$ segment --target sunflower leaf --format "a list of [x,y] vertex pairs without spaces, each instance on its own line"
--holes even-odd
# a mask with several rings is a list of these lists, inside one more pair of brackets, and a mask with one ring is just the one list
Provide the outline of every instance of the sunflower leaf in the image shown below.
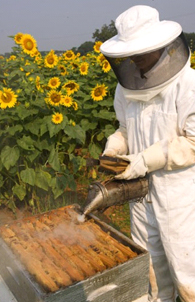
[[68,180],[63,175],[61,179],[58,177],[52,178],[51,183],[50,181],[50,185],[52,189],[53,195],[54,193],[54,198],[57,198],[64,193],[64,191],[68,184]]
[[107,138],[112,134],[114,133],[115,129],[116,128],[112,125],[108,124],[109,125],[106,125],[104,130],[105,134],[106,139]]
[[90,143],[89,146],[89,150],[90,154],[93,158],[98,159],[100,154],[101,154],[102,150],[101,147],[94,143]]
[[16,132],[21,132],[23,129],[22,125],[15,125],[17,126],[9,127],[8,130],[9,134],[13,136],[14,136]]
[[36,172],[35,183],[36,186],[46,191],[47,191],[49,187],[49,183],[51,179],[51,175],[49,173],[42,170],[40,170]]
[[51,138],[57,134],[63,129],[66,127],[67,122],[67,118],[65,116],[63,120],[60,124],[54,124],[51,120],[51,119],[47,121],[47,124],[49,132],[50,138]]
[[86,131],[90,129],[92,130],[96,129],[98,124],[97,121],[91,122],[90,123],[88,119],[82,119],[81,124],[82,129]]
[[53,147],[52,149],[49,156],[48,161],[48,162],[55,171],[60,171],[60,163],[57,150],[56,151]]
[[4,167],[8,170],[9,170],[9,168],[15,165],[19,158],[20,154],[20,152],[18,148],[16,147],[11,148],[10,146],[6,146],[2,149],[1,154],[1,161]]
[[93,110],[92,113],[94,117],[104,119],[111,121],[113,121],[115,118],[115,114],[114,112],[110,112],[107,110],[101,110],[98,112],[95,110]]
[[34,169],[30,168],[28,168],[26,169],[21,171],[20,173],[21,179],[24,183],[28,183],[29,185],[34,186],[35,184],[35,173]]
[[19,184],[15,185],[12,189],[13,193],[22,201],[26,195],[26,189],[24,185],[17,185]]
[[70,137],[74,139],[76,139],[81,143],[85,143],[86,135],[85,131],[78,125],[73,126],[67,125],[64,130],[65,133]]
[[25,136],[25,134],[22,138],[17,140],[18,147],[19,145],[22,149],[27,150],[35,150],[34,145],[34,140],[29,136]]
[[39,112],[39,110],[34,108],[34,109],[29,110],[25,110],[27,109],[21,105],[16,107],[16,112],[17,112],[20,119],[23,120],[28,117],[30,116],[37,115]]
[[25,124],[25,130],[29,131],[29,132],[38,136],[38,135],[40,131],[40,123],[38,121],[37,119],[36,124],[33,122],[32,122]]

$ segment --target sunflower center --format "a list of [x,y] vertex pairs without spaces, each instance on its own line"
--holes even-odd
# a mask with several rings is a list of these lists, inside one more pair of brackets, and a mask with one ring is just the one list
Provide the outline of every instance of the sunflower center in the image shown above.
[[54,62],[54,58],[51,56],[47,58],[47,61],[49,64],[53,64]]
[[97,97],[102,95],[102,89],[100,88],[96,88],[94,94],[96,95],[94,96],[98,96]]
[[82,72],[86,71],[86,66],[82,65],[84,66],[81,66],[81,71],[84,71]]
[[11,94],[7,93],[3,93],[2,96],[2,101],[5,103],[10,103],[12,99],[12,98]]
[[56,86],[57,85],[57,81],[56,80],[52,80],[54,81],[51,81],[51,85]]
[[51,97],[52,102],[55,103],[59,103],[60,101],[60,95],[56,94],[53,94]]
[[71,83],[65,86],[71,90],[73,90],[75,87],[74,83]]
[[32,41],[31,40],[27,40],[25,43],[25,48],[29,50],[32,50],[34,45]]

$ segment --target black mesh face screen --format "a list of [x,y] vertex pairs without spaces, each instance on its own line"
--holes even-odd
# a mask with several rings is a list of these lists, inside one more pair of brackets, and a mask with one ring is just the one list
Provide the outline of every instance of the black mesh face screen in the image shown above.
[[128,88],[130,89],[131,85],[130,80],[130,76],[132,73],[133,72],[132,65],[134,65],[134,64],[130,57],[118,58],[114,58],[106,57],[106,58],[109,62],[119,82],[123,87]]
[[[168,45],[164,46],[162,49],[154,51],[150,53],[142,54],[138,55],[139,58],[134,63],[133,59],[134,57],[129,57],[116,58],[106,57],[110,64],[119,82],[124,88],[132,90],[137,90],[146,89],[158,86],[164,83],[176,75],[186,64],[189,58],[189,49],[187,45],[183,33]],[[143,73],[140,67],[142,62],[141,56],[148,60],[155,52],[160,52],[160,57],[151,68],[145,73]],[[147,61],[145,63],[147,66]]]

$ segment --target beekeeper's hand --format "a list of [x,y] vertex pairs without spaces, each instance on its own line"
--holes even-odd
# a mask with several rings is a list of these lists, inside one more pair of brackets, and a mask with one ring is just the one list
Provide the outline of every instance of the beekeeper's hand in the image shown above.
[[126,128],[120,126],[113,134],[108,137],[105,147],[105,149],[103,152],[103,156],[117,157],[116,156],[116,155],[121,154],[126,154],[128,153],[128,149],[127,138]]
[[144,159],[141,152],[137,155],[117,155],[117,159],[118,158],[131,162],[130,163],[127,167],[124,172],[120,174],[115,176],[116,179],[125,179],[127,180],[145,176],[148,170],[147,166],[145,164]]
[[111,148],[107,148],[109,149],[105,149],[102,155],[104,156],[115,157],[117,156],[118,152],[118,150]]
[[124,172],[114,177],[117,179],[125,179],[127,180],[145,176],[146,174],[147,173],[164,168],[164,167],[166,163],[166,158],[162,147],[160,142],[159,142],[152,145],[148,148],[146,149],[142,152],[137,154],[138,155],[132,154],[134,155],[117,155],[117,159],[118,158],[131,162],[130,163],[127,167]]

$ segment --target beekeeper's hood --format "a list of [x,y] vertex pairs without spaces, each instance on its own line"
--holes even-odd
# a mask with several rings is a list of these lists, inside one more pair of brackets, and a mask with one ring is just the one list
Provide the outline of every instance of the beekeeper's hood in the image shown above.
[[[158,11],[152,7],[141,5],[132,7],[120,15],[116,20],[115,24],[118,34],[102,44],[100,48],[101,51],[109,62],[117,77],[120,84],[125,88],[132,90],[146,89],[158,86],[168,81],[177,75],[185,66],[189,58],[189,49],[185,40],[181,27],[178,23],[171,21],[160,21]],[[144,74],[140,70],[140,66],[133,61],[134,56],[141,56],[145,54],[153,54],[157,49],[160,54],[159,58],[151,68],[151,69]]]

